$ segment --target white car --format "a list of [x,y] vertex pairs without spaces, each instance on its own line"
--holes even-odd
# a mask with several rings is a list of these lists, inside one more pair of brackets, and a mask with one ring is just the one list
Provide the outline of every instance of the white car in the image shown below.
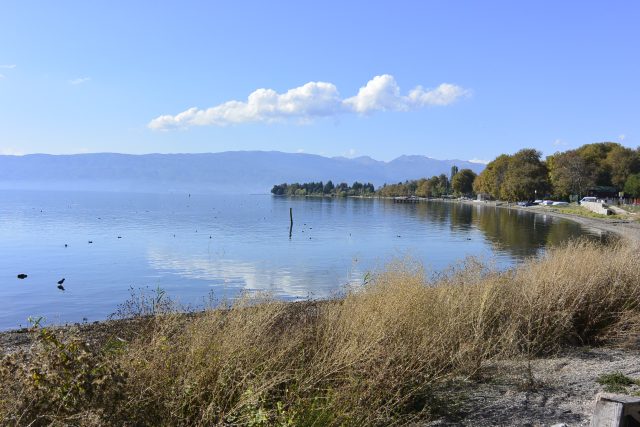
[[597,202],[597,198],[595,197],[585,197],[580,200],[580,203],[585,202]]
[[549,206],[553,205],[554,203],[554,201],[549,200],[545,200],[541,202],[540,205]]
[[552,203],[553,206],[565,206],[569,205],[569,203],[564,201],[557,201]]

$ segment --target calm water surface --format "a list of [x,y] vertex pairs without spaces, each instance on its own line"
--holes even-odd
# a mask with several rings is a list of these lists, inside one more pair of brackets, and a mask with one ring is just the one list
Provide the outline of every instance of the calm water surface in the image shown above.
[[[263,290],[285,299],[330,297],[347,283],[360,283],[367,271],[375,270],[394,258],[408,256],[423,262],[428,269],[439,270],[468,256],[477,256],[492,260],[502,267],[508,267],[548,246],[585,234],[598,238],[597,232],[583,229],[574,222],[480,205],[434,202],[407,205],[378,200],[291,199],[260,195],[244,196],[59,192],[23,192],[1,191],[0,196],[0,330],[27,325],[28,316],[44,316],[48,323],[104,319],[129,297],[131,288],[161,288],[184,304],[201,304],[211,295],[219,299],[232,298],[244,290]],[[294,213],[293,235],[289,240],[289,207]],[[56,289],[56,281],[65,277],[65,293]],[[15,278],[20,273],[29,274],[25,281]]]

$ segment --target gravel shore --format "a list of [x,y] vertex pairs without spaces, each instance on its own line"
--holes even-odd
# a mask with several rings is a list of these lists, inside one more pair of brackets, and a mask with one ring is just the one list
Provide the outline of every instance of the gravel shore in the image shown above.
[[[455,386],[455,392],[460,396],[451,416],[447,416],[422,425],[428,426],[550,426],[563,423],[569,426],[588,426],[593,412],[596,394],[605,390],[596,380],[600,375],[620,372],[634,379],[640,378],[640,351],[633,349],[593,348],[571,348],[555,357],[531,360],[531,376],[526,361],[511,361],[497,362],[485,368],[484,375],[477,381],[462,381]],[[627,388],[627,394],[639,392],[637,384]]]

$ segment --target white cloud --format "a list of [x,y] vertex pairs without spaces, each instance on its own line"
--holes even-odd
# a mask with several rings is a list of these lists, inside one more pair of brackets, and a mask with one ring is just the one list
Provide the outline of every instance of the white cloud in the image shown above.
[[3,64],[5,65],[0,65],[0,69],[12,69],[16,68],[16,65],[14,64]]
[[449,83],[444,83],[432,90],[424,90],[421,85],[417,87],[409,93],[409,99],[412,104],[418,107],[433,105],[436,106],[443,106],[451,104],[461,97],[470,95],[470,91]]
[[468,160],[469,162],[474,163],[487,165],[490,161],[489,160],[477,159],[476,158]]
[[353,111],[364,114],[378,110],[382,111],[393,110],[403,110],[407,108],[402,101],[400,94],[400,89],[395,80],[391,75],[383,75],[374,77],[365,86],[360,88],[357,95],[344,100],[344,104],[351,108]]
[[468,95],[469,91],[452,84],[444,83],[431,90],[425,90],[422,86],[418,86],[410,91],[408,96],[401,96],[399,87],[392,75],[387,75],[376,76],[360,89],[356,96],[347,99],[343,102],[356,112],[366,114],[375,111],[406,111],[433,105],[442,106],[451,104],[461,97]]
[[91,80],[91,78],[89,77],[81,77],[75,79],[69,80],[69,84],[74,85],[79,85],[87,82]]
[[562,146],[564,146],[569,145],[566,142],[560,139],[556,139],[555,141],[554,139],[553,145],[557,147]]
[[468,91],[458,86],[445,83],[432,90],[426,90],[419,86],[415,88],[406,96],[401,95],[399,88],[392,75],[383,75],[375,77],[359,90],[358,94],[350,98],[342,99],[335,85],[327,82],[310,82],[281,94],[271,89],[259,89],[251,93],[246,101],[229,101],[204,110],[193,107],[175,115],[162,115],[152,120],[147,126],[154,130],[165,130],[208,125],[219,126],[255,122],[269,123],[295,119],[299,123],[306,123],[316,118],[334,116],[347,113],[369,114],[375,111],[407,111],[431,105],[441,106],[451,104],[459,98],[468,95]]
[[626,139],[626,135],[624,134],[620,134],[618,137],[618,138],[621,142],[625,140]]

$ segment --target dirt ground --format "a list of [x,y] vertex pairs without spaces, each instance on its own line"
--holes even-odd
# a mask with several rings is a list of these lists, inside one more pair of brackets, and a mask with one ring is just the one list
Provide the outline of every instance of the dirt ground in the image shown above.
[[[569,426],[588,426],[593,412],[596,395],[605,389],[595,381],[602,374],[620,372],[634,379],[640,378],[640,351],[602,348],[579,348],[568,350],[556,357],[532,360],[530,376],[526,361],[497,362],[487,367],[481,378],[474,381],[461,381],[455,385],[450,411],[454,415],[421,425],[428,426],[550,426],[563,423]],[[632,394],[640,391],[637,385],[627,387],[625,394]]]

